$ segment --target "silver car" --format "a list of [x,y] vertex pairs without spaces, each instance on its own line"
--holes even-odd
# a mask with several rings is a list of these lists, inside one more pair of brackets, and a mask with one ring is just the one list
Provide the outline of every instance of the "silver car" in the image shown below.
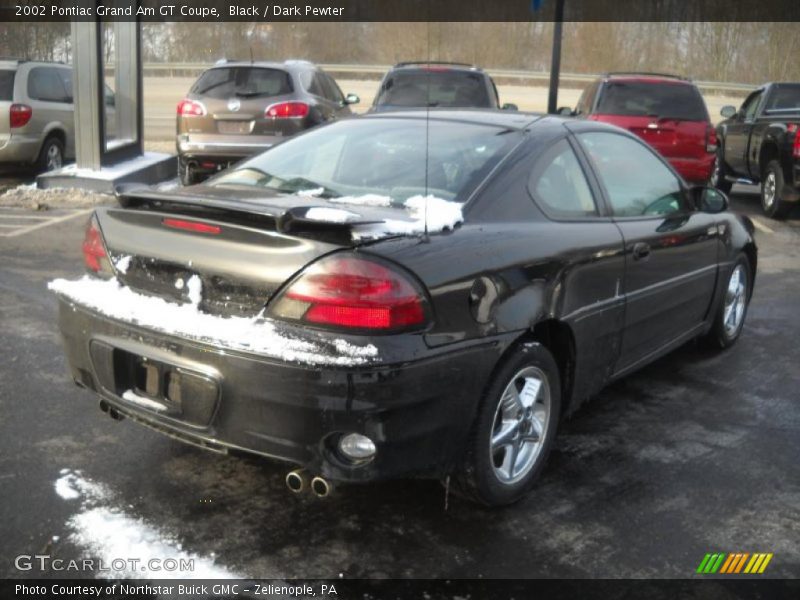
[[74,113],[72,79],[72,70],[69,66],[58,63],[15,60],[1,60],[0,65],[0,162],[33,166],[42,171],[60,168],[66,160],[74,157]]

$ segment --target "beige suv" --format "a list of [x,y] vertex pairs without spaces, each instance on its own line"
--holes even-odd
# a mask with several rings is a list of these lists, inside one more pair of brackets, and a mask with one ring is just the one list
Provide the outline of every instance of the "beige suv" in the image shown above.
[[42,171],[60,168],[66,160],[74,157],[74,113],[72,83],[72,69],[68,66],[58,63],[15,60],[0,60],[0,163],[33,166]]

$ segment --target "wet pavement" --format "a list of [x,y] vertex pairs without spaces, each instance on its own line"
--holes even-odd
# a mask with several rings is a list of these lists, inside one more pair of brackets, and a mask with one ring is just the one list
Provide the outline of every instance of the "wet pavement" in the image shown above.
[[[757,239],[761,254],[755,292],[742,338],[730,351],[715,355],[692,343],[603,391],[562,426],[555,449],[538,487],[523,501],[505,510],[487,510],[446,495],[443,486],[433,481],[398,481],[384,484],[340,486],[328,500],[289,494],[284,485],[286,466],[251,457],[217,455],[187,446],[128,421],[114,422],[99,410],[96,398],[69,382],[56,328],[55,299],[44,287],[52,277],[81,275],[80,245],[85,217],[76,216],[12,237],[0,237],[0,575],[55,577],[53,570],[20,572],[13,566],[16,555],[43,553],[60,558],[129,555],[136,550],[198,559],[198,576],[212,572],[262,577],[691,577],[706,552],[774,552],[766,577],[800,577],[800,375],[797,344],[800,337],[800,218],[779,223],[757,215]],[[737,194],[733,208],[758,215],[757,196]]]

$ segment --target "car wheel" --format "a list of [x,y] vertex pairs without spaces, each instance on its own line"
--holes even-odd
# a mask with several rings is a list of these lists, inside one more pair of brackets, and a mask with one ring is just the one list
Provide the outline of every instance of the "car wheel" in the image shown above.
[[472,499],[489,506],[507,505],[521,499],[541,473],[554,440],[560,415],[560,380],[558,368],[552,354],[540,343],[529,343],[521,346],[502,366],[489,385],[475,422],[462,469],[457,479],[458,490]]
[[43,171],[50,171],[58,169],[63,166],[64,148],[63,144],[59,138],[55,137],[48,137],[45,141],[41,149],[37,164],[38,170]]
[[731,272],[724,291],[724,295],[716,314],[714,323],[708,337],[709,341],[715,346],[723,349],[732,346],[740,336],[745,320],[750,298],[752,277],[750,263],[746,256],[742,254],[738,258]]
[[729,194],[734,184],[726,179],[727,171],[724,161],[722,148],[720,147],[717,151],[710,181],[710,185],[726,194]]
[[183,186],[188,186],[193,185],[198,182],[199,179],[196,172],[189,163],[181,160],[178,160],[178,174],[180,181]]
[[783,171],[778,160],[772,160],[767,165],[761,184],[761,196],[762,208],[767,216],[775,219],[779,219],[785,217],[791,208],[791,204],[781,199],[781,195],[784,185]]

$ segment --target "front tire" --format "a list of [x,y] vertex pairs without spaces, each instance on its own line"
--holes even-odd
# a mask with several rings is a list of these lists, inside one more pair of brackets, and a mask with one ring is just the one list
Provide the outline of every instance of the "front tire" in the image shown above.
[[708,335],[708,341],[714,346],[720,349],[728,348],[736,342],[742,331],[748,308],[751,294],[751,287],[753,279],[750,263],[746,255],[742,254],[738,257],[730,275],[711,330]]
[[459,490],[471,499],[489,506],[502,506],[518,501],[527,493],[541,473],[553,444],[560,416],[561,394],[559,370],[551,353],[539,343],[526,343],[513,353],[499,369],[488,388],[478,413],[461,472],[457,479]]
[[762,208],[765,214],[771,218],[780,219],[786,217],[791,208],[792,204],[782,199],[781,195],[784,188],[784,181],[783,170],[777,160],[772,160],[767,165],[762,179],[761,190],[761,198]]

